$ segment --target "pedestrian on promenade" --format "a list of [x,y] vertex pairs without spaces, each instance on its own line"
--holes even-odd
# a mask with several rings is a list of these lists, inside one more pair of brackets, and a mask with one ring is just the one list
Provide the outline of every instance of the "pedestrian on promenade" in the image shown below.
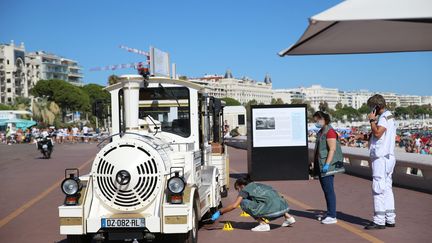
[[395,227],[395,208],[394,197],[392,189],[392,176],[396,161],[394,152],[395,148],[396,128],[394,117],[391,112],[386,109],[386,102],[382,95],[376,94],[368,99],[367,104],[370,108],[371,112],[368,116],[371,125],[370,146],[370,158],[372,170],[372,175],[373,179],[372,186],[374,206],[374,213],[373,222],[364,228],[370,230],[377,229],[385,229],[386,227]]
[[325,197],[327,208],[327,213],[325,218],[320,222],[323,224],[333,224],[337,223],[336,204],[336,195],[334,189],[334,174],[344,172],[343,160],[343,156],[341,148],[340,140],[336,132],[330,124],[330,117],[326,112],[318,111],[312,116],[315,121],[315,126],[319,128],[315,145],[314,168],[314,176],[318,176]]
[[234,187],[239,193],[236,201],[213,214],[211,219],[215,221],[223,214],[227,213],[235,209],[240,205],[241,209],[255,219],[260,224],[250,230],[255,231],[270,231],[270,225],[268,224],[268,220],[272,220],[277,218],[284,217],[285,219],[282,225],[284,228],[292,225],[297,221],[288,213],[289,209],[288,205],[285,199],[280,196],[279,193],[269,186],[259,183],[252,182],[246,178],[240,178],[235,181]]

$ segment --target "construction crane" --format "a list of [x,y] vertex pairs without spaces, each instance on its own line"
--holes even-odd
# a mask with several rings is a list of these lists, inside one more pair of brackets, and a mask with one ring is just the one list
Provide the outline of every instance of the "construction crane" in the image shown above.
[[89,71],[100,71],[115,70],[122,69],[133,68],[137,70],[139,74],[146,78],[149,76],[150,56],[149,52],[148,52],[134,48],[129,47],[124,45],[120,45],[119,48],[126,50],[126,51],[146,56],[147,60],[144,62],[139,62],[123,64],[117,64],[90,68]]
[[129,52],[130,52],[146,56],[149,58],[150,56],[149,52],[148,52],[134,48],[130,48],[130,47],[124,45],[120,45],[119,48],[127,50]]

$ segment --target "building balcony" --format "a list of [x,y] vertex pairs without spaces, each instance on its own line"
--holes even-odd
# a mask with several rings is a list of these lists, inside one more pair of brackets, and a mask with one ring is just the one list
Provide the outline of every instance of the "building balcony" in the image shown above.
[[59,66],[66,67],[69,65],[61,64],[62,63],[49,62],[43,61],[42,63],[43,65],[52,66]]
[[68,65],[69,69],[78,70],[82,70],[82,67],[77,65]]
[[69,78],[83,78],[83,74],[79,73],[70,73],[68,74]]
[[43,72],[47,73],[60,74],[64,74],[64,75],[68,74],[68,72],[64,70],[44,70]]

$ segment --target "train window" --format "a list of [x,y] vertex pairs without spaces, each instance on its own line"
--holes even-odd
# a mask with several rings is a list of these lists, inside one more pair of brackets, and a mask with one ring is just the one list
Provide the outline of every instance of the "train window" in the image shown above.
[[139,119],[145,119],[150,116],[153,121],[157,121],[160,125],[162,131],[172,133],[184,137],[190,137],[190,104],[189,89],[185,87],[166,87],[160,86],[153,88],[141,88],[139,94]]
[[238,125],[245,125],[245,115],[241,114],[239,115],[238,116]]

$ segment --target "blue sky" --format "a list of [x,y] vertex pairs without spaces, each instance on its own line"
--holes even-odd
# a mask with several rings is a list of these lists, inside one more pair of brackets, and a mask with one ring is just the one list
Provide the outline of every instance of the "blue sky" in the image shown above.
[[27,51],[44,50],[78,60],[84,69],[85,82],[105,84],[108,76],[112,74],[135,73],[133,69],[116,71],[88,72],[91,67],[142,61],[142,57],[117,48],[121,44],[145,50],[151,45],[170,53],[172,61],[177,63],[177,73],[189,76],[201,76],[205,74],[223,74],[228,67],[236,77],[246,76],[262,81],[266,73],[270,73],[275,88],[287,88],[319,84],[344,90],[368,89],[374,91],[390,91],[405,94],[432,95],[432,52],[384,54],[312,56],[280,58],[276,53],[294,43],[301,35],[307,26],[307,18],[316,14],[340,2],[340,0],[303,0],[299,1],[283,0],[262,1],[248,0],[230,0],[204,1],[200,0],[170,1],[157,0],[99,1],[88,1],[77,0],[69,1],[47,0],[34,1],[2,0],[0,4],[0,42],[7,43],[12,39],[16,43],[25,42]]

